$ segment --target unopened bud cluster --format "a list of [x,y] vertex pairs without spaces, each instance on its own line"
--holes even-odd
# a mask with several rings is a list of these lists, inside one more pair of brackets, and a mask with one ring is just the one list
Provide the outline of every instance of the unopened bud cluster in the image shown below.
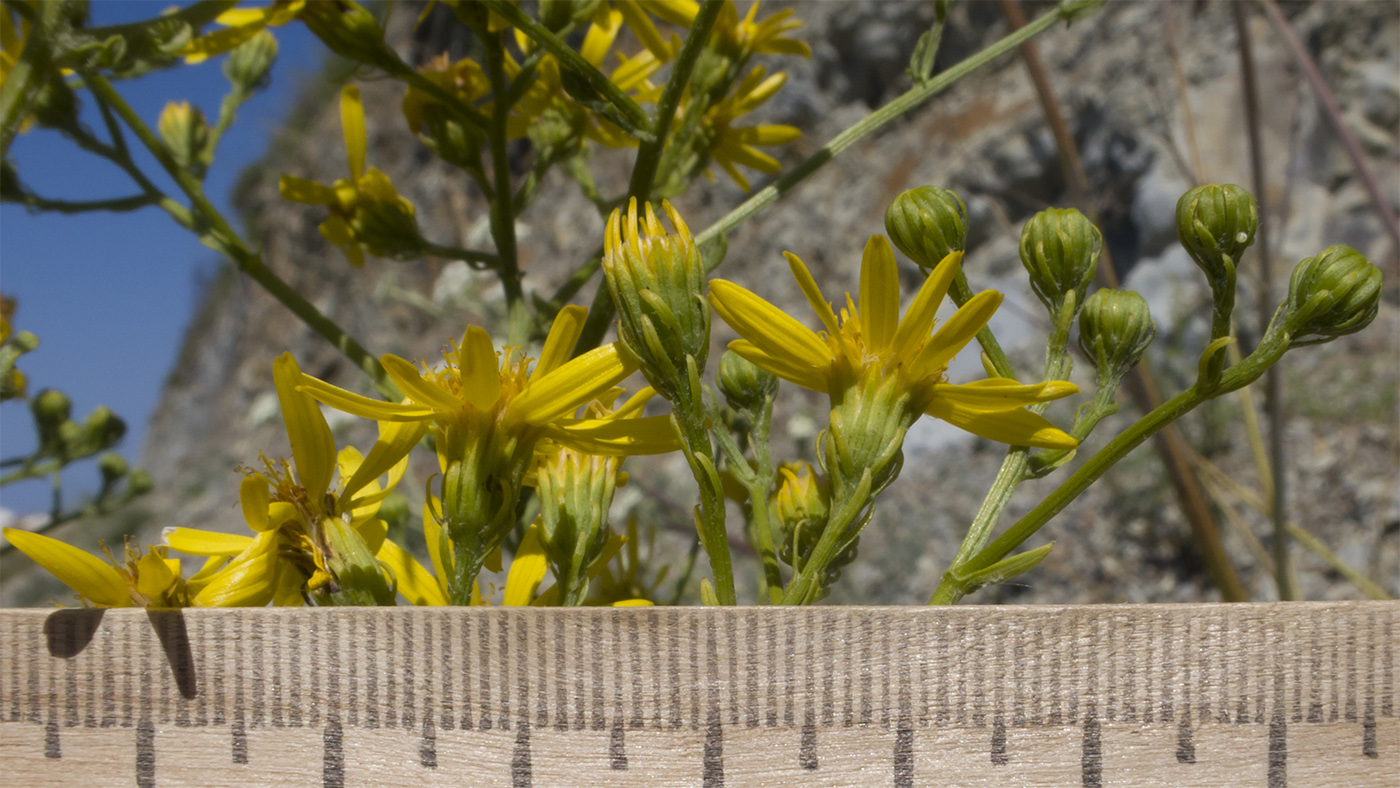
[[1236,268],[1244,252],[1253,242],[1258,226],[1258,211],[1253,197],[1243,188],[1232,184],[1210,184],[1191,189],[1179,199],[1176,211],[1177,232],[1181,243],[1206,275],[1215,295],[1218,314],[1223,310],[1226,317],[1233,306]]
[[1100,288],[1085,301],[1079,317],[1080,347],[1088,359],[1099,371],[1101,386],[1107,384],[1113,388],[1140,358],[1155,337],[1156,327],[1144,297],[1135,291]]
[[706,267],[686,223],[669,203],[662,203],[674,231],[666,232],[649,203],[645,208],[645,217],[638,216],[635,197],[629,204],[627,215],[615,210],[607,222],[603,268],[607,284],[619,311],[619,337],[641,362],[641,370],[651,385],[664,397],[674,402],[680,395],[699,396],[691,391],[689,367],[703,371],[708,355],[710,330],[710,310],[703,297]]
[[1315,256],[1301,261],[1295,268],[1291,277],[1288,298],[1285,307],[1284,324],[1293,345],[1319,343],[1359,331],[1370,323],[1378,313],[1382,280],[1381,270],[1353,248],[1339,244],[1327,248]]
[[158,130],[173,160],[179,167],[200,174],[206,168],[205,151],[209,137],[208,126],[202,111],[186,101],[174,101],[167,104],[158,121]]

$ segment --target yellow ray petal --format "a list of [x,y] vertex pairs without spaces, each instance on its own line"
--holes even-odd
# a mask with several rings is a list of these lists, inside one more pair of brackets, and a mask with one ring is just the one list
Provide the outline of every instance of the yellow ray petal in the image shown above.
[[396,422],[425,420],[433,418],[435,412],[431,407],[409,403],[394,403],[374,399],[350,392],[310,376],[303,375],[302,383],[297,389],[309,394],[319,401],[334,408],[354,415],[379,421],[392,421]]
[[290,353],[284,353],[274,363],[274,383],[288,434],[298,478],[311,500],[319,502],[327,491],[336,466],[336,451],[333,437],[316,401],[310,396],[297,390],[302,381],[301,371]]
[[641,389],[613,411],[610,417],[615,419],[626,418],[634,418],[640,415],[649,401],[656,396],[657,392],[652,387],[648,386]]
[[681,444],[668,415],[637,418],[568,420],[549,432],[549,437],[559,443],[589,454],[626,456],[662,454],[678,450]]
[[273,599],[278,578],[276,549],[277,539],[275,533],[260,533],[246,550],[215,575],[194,599],[195,605],[217,607],[264,606]]
[[337,203],[336,192],[329,187],[314,181],[291,175],[283,175],[279,180],[279,193],[284,199],[307,204],[333,205]]
[[561,309],[551,326],[539,359],[530,375],[532,381],[541,377],[556,369],[568,360],[582,332],[587,313],[587,308],[579,305],[570,305]]
[[2,533],[10,543],[84,598],[102,607],[124,607],[133,605],[124,576],[111,565],[91,554],[53,538],[13,528],[5,528]]
[[274,605],[279,607],[290,606],[301,606],[306,604],[302,594],[302,589],[307,579],[305,573],[296,566],[285,562],[279,562],[276,567],[276,574],[272,601]]
[[613,43],[621,27],[623,15],[606,4],[599,4],[592,17],[591,23],[579,53],[587,62],[596,67],[601,65]]
[[617,343],[611,343],[577,357],[531,383],[522,394],[515,398],[507,412],[507,418],[510,424],[544,424],[574,412],[578,407],[592,400],[631,374],[636,368],[636,362],[630,355],[621,351]]
[[367,143],[364,112],[359,89],[356,85],[348,84],[342,88],[340,106],[341,116],[347,153],[347,160],[352,180],[357,182],[364,175]]
[[240,484],[240,503],[245,522],[253,531],[258,532],[269,530],[268,508],[271,502],[267,479],[260,474],[253,473],[244,477]]
[[693,0],[643,0],[641,4],[662,20],[674,25],[688,28],[693,22],[699,10],[699,4]]
[[414,606],[446,606],[448,601],[435,577],[415,559],[391,540],[385,539],[375,557],[393,572],[396,579],[398,592]]
[[839,325],[830,304],[820,291],[808,269],[800,258],[789,252],[783,252],[789,264],[792,274],[810,305],[829,334],[833,336],[839,335]]
[[1078,392],[1078,386],[1064,381],[1053,381],[1027,385],[1008,378],[991,378],[962,385],[941,383],[933,385],[931,392],[935,398],[953,402],[970,411],[993,413],[1010,410],[1032,404],[1060,399]]
[[354,530],[358,533],[369,551],[377,554],[386,540],[388,526],[384,520],[375,518],[357,525]]
[[502,606],[528,606],[532,600],[547,571],[547,559],[539,535],[539,527],[537,523],[531,525],[525,533],[511,563],[502,602]]
[[462,386],[461,391],[463,397],[476,408],[483,411],[491,409],[500,398],[501,384],[499,367],[500,361],[488,332],[477,326],[468,326],[457,354]]
[[989,290],[980,293],[967,301],[930,339],[914,363],[913,374],[920,378],[934,374],[945,367],[976,335],[987,323],[999,307],[1003,297],[999,292]]
[[990,413],[970,409],[959,403],[944,399],[936,399],[925,408],[926,413],[976,435],[1006,444],[1055,449],[1074,449],[1078,444],[1072,437],[1057,428],[1042,416],[1020,409]]
[[897,328],[893,342],[893,355],[905,359],[918,350],[922,342],[929,336],[937,312],[959,268],[963,255],[962,251],[955,251],[946,256],[932,271],[919,290]]
[[899,317],[899,284],[896,263],[891,246],[885,237],[877,234],[871,236],[865,247],[861,267],[859,313],[862,331],[868,347],[879,355],[889,348],[895,333]]
[[355,239],[353,231],[344,218],[337,214],[334,214],[318,225],[318,231],[331,243],[341,249],[352,266],[357,268],[363,267],[365,260],[364,251]]
[[349,478],[340,496],[344,508],[350,508],[350,502],[358,492],[385,473],[389,473],[390,477],[384,490],[386,494],[395,487],[407,468],[408,455],[425,433],[428,425],[424,422],[380,422],[380,438],[371,449],[369,454]]
[[461,406],[461,402],[451,393],[445,390],[435,382],[424,378],[416,367],[407,361],[391,354],[387,354],[380,358],[386,372],[410,400],[433,409],[436,413],[451,414],[457,412]]
[[[148,553],[137,561],[136,571],[137,591],[148,599],[152,606],[161,606],[162,601],[179,579],[178,571],[172,571],[167,560],[152,548]],[[177,570],[179,565],[177,560],[176,564]]]
[[261,13],[255,24],[245,24],[216,31],[192,40],[178,51],[188,65],[195,65],[203,62],[209,58],[230,51],[255,36],[263,27]]
[[625,2],[618,4],[618,9],[624,18],[627,25],[648,50],[656,57],[663,61],[669,61],[673,56],[663,37],[642,8],[637,4]]
[[423,508],[423,525],[426,547],[440,590],[446,595],[447,569],[456,565],[451,543],[440,523],[441,505],[437,498],[429,494]]
[[655,604],[651,601],[646,599],[635,598],[633,599],[618,600],[612,603],[612,607],[641,607],[652,606]]
[[828,393],[830,362],[821,367],[811,366],[786,356],[774,356],[750,341],[741,339],[729,343],[729,349],[753,363],[785,380],[807,389],[821,393]]
[[753,343],[771,356],[788,359],[802,366],[823,369],[830,365],[832,358],[829,348],[816,334],[796,320],[756,295],[733,283],[720,279],[711,281],[709,300],[722,319],[742,337]]
[[218,556],[231,557],[239,555],[253,543],[253,537],[239,534],[233,534],[182,527],[170,527],[163,530],[163,541],[166,546],[173,550],[190,555],[214,557]]

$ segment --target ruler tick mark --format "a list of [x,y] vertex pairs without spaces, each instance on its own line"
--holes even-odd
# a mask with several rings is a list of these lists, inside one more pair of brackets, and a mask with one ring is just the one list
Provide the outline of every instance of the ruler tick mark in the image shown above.
[[231,725],[231,755],[233,764],[248,764],[248,749],[245,725],[241,719],[236,719]]
[[61,759],[61,750],[59,730],[58,724],[56,720],[50,720],[45,725],[45,737],[44,754],[46,759]]
[[1286,770],[1287,757],[1286,722],[1281,716],[1276,716],[1270,725],[1268,740],[1268,763],[1267,782],[1268,788],[1286,788],[1287,782]]
[[1363,732],[1362,743],[1362,753],[1364,757],[1372,759],[1379,758],[1379,755],[1375,721],[1369,719],[1363,723],[1362,732]]
[[1006,728],[1002,718],[998,717],[993,720],[990,758],[992,765],[1003,766],[1009,763],[1009,755],[1007,749],[1007,741]]
[[1082,785],[1086,788],[1099,788],[1102,784],[1102,748],[1100,734],[1100,726],[1094,709],[1090,706],[1083,730],[1083,749],[1081,762],[1082,772]]
[[324,729],[323,742],[324,753],[323,760],[323,788],[344,788],[344,773],[343,732],[340,723],[336,720],[332,719]]
[[155,767],[154,726],[150,718],[142,718],[137,724],[136,745],[136,780],[139,788],[155,788]]
[[1178,729],[1176,759],[1178,763],[1187,764],[1196,764],[1195,746],[1192,738],[1192,730],[1188,720],[1182,719]]
[[819,762],[817,752],[817,729],[813,712],[809,707],[801,733],[799,752],[799,766],[805,770],[815,770],[819,768]]
[[420,745],[420,765],[425,768],[436,769],[437,765],[436,740],[436,733],[433,719],[431,714],[426,714],[423,721],[422,732],[422,737]]
[[702,768],[702,780],[703,788],[722,788],[724,784],[723,745],[723,729],[717,718],[708,725],[704,744]]
[[530,727],[527,721],[518,726],[519,730],[516,739],[511,768],[512,788],[531,788],[532,782],[532,761],[531,752]]
[[895,788],[912,788],[914,784],[914,754],[913,750],[914,736],[914,730],[906,724],[902,724],[897,728],[895,740],[893,758],[893,775]]
[[626,770],[628,766],[628,760],[625,747],[625,732],[622,724],[620,720],[614,722],[610,736],[609,749],[609,758],[610,768],[614,770]]

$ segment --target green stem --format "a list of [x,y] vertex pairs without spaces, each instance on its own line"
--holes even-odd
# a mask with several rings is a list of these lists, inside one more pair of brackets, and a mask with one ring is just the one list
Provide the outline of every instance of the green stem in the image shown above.
[[1057,9],[1046,14],[923,84],[914,87],[839,134],[811,156],[700,233],[695,241],[702,245],[717,236],[726,234],[764,208],[771,204],[845,150],[977,69],[1047,29],[1064,17],[1067,10],[1063,2]]
[[650,127],[654,139],[640,143],[629,187],[629,195],[640,200],[649,199],[657,170],[675,114],[696,63],[717,17],[724,5],[724,0],[704,0],[694,19],[657,104]]
[[[963,575],[985,569],[1005,557],[1035,533],[1123,457],[1154,434],[1208,399],[1233,391],[1252,382],[1280,358],[1290,345],[1286,332],[1276,331],[1268,336],[1250,357],[1225,372],[1216,388],[1195,386],[1181,393],[1144,416],[1100,450],[1045,499],[1002,535],[965,562],[962,568]],[[956,599],[960,577],[950,570],[944,577],[930,604],[939,604],[941,600]]]
[[[108,103],[190,199],[193,210],[186,214],[190,221],[189,227],[199,233],[202,242],[231,258],[235,264],[313,330],[319,333],[370,377],[379,391],[395,402],[403,395],[388,377],[379,362],[358,342],[267,267],[260,255],[250,250],[221,214],[206,197],[200,182],[173,161],[159,139],[107,80],[99,75],[86,74],[82,77],[93,94]],[[180,213],[163,204],[181,224]]]
[[[986,545],[995,524],[1009,503],[1017,487],[1028,478],[1027,472],[1031,459],[1030,446],[1015,446],[1010,449],[996,478],[956,554],[949,571],[957,571],[965,561]],[[1070,327],[1077,311],[1074,306],[1075,294],[1072,290],[1054,323],[1047,343],[1045,369],[1042,381],[1066,380],[1073,365],[1067,349]],[[1028,405],[1027,410],[1041,414],[1048,408],[1049,402]]]
[[[714,575],[716,596],[721,605],[731,606],[738,604],[727,532],[724,494],[718,479],[713,447],[703,408],[703,396],[698,392],[680,402],[673,402],[673,416],[679,432],[687,448],[686,455],[700,491],[700,501],[697,528]],[[698,383],[698,373],[691,379]]]
[[852,523],[870,501],[869,472],[860,484],[848,491],[838,500],[833,502],[831,517],[823,528],[822,534],[808,558],[796,573],[783,596],[781,605],[804,605],[816,590],[818,572],[824,571],[838,553],[842,539],[846,537]]
[[[633,125],[640,129],[650,129],[652,124],[645,111],[618,86],[548,29],[506,0],[482,0],[488,7],[538,43],[560,61],[561,66],[585,80],[591,88],[604,97]],[[503,92],[496,95],[508,95]]]
[[[489,137],[490,141],[493,177],[495,181],[495,198],[491,202],[491,223],[493,239],[497,249],[497,272],[501,280],[506,299],[508,319],[508,344],[518,347],[524,344],[528,330],[528,317],[523,295],[522,276],[519,266],[510,168],[507,147],[507,131],[508,111],[493,112]],[[504,49],[498,36],[487,35],[481,38],[487,49],[487,65],[494,95],[504,97],[508,92],[504,68]]]
[[39,210],[70,214],[97,211],[126,212],[156,204],[159,198],[148,194],[139,194],[121,198],[87,201],[74,201],[50,199],[29,193],[17,198],[4,197],[2,201],[17,203]]
[[443,259],[460,260],[468,263],[479,269],[495,269],[499,262],[499,257],[492,253],[469,250],[438,244],[424,240],[421,244],[422,250],[426,253]]

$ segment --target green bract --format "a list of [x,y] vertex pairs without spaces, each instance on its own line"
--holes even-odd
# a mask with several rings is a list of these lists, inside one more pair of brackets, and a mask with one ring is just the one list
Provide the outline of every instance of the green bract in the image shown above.
[[1100,375],[1116,384],[1138,360],[1155,337],[1156,327],[1145,299],[1135,291],[1104,288],[1098,290],[1085,301],[1079,318],[1080,334],[1080,346],[1088,360],[1100,371]]

